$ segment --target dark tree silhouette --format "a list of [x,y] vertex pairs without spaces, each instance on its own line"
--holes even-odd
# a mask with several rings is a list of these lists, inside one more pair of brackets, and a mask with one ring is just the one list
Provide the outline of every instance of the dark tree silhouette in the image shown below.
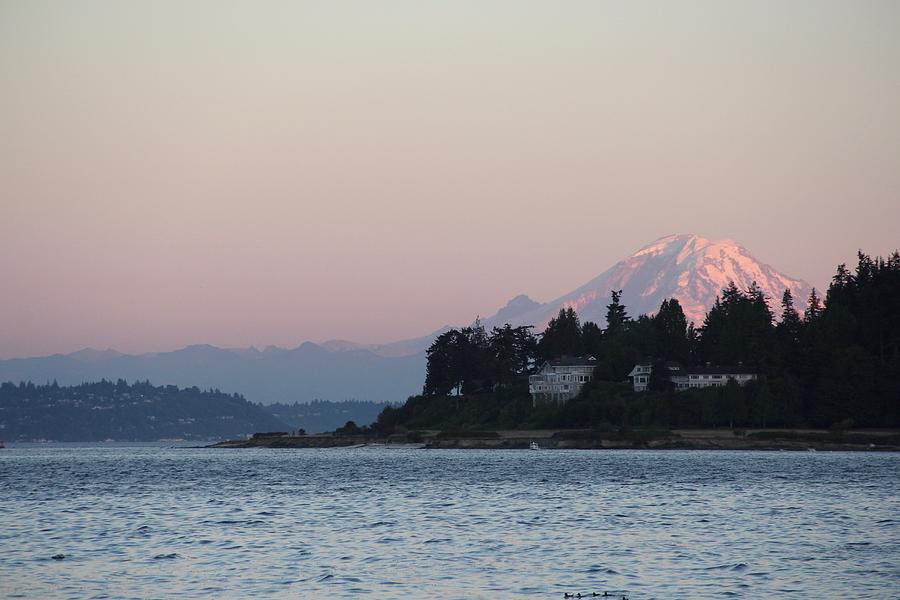
[[688,324],[682,308],[678,300],[673,298],[663,300],[659,310],[653,320],[657,343],[658,353],[661,358],[687,363],[690,357],[690,349],[688,335]]
[[542,360],[549,360],[560,356],[580,354],[582,350],[582,328],[578,316],[572,307],[560,309],[557,317],[550,320],[538,344],[538,350]]
[[618,335],[624,332],[627,326],[629,319],[625,306],[621,304],[621,300],[622,290],[614,291],[611,292],[611,302],[607,307],[607,326],[605,333],[610,336]]
[[[816,289],[811,292],[801,319],[789,289],[782,294],[777,325],[767,299],[755,283],[743,291],[732,282],[722,292],[699,328],[687,323],[678,300],[666,299],[655,316],[630,319],[617,291],[612,293],[606,331],[589,321],[582,326],[573,308],[561,310],[536,345],[529,328],[497,327],[487,337],[477,325],[441,335],[429,349],[425,396],[410,399],[405,407],[384,409],[378,427],[589,427],[832,427],[839,432],[851,427],[900,427],[900,254],[873,258],[860,251],[854,271],[840,264],[822,302]],[[593,381],[584,386],[581,395],[563,405],[532,408],[525,378],[539,359],[591,353],[597,360]],[[673,390],[663,375],[667,359],[693,366],[706,364],[754,366],[759,379],[744,386],[733,384],[720,388]],[[634,393],[625,377],[636,362],[650,358],[656,361],[649,392]],[[451,403],[433,397],[452,393],[465,394]],[[29,393],[25,383],[21,393]]]

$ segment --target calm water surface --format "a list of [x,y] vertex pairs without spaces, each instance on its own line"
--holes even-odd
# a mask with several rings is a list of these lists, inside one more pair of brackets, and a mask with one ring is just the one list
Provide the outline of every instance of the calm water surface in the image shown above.
[[217,450],[146,447],[31,447],[0,450],[0,596],[37,598],[260,597],[317,598],[561,598],[563,593],[617,591],[634,600],[649,598],[795,597],[800,598],[900,598],[900,455],[873,453],[706,452],[676,451],[437,451],[373,449],[279,450]]

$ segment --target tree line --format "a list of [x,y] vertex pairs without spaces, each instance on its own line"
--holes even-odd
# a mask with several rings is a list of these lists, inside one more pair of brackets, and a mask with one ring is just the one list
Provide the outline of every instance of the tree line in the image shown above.
[[217,389],[203,390],[196,387],[182,388],[173,385],[155,386],[148,381],[127,382],[120,378],[116,382],[105,380],[71,386],[61,386],[54,382],[38,386],[30,382],[0,384],[0,436],[8,440],[96,441],[103,440],[132,441],[152,441],[164,439],[183,439],[202,440],[236,438],[258,431],[285,430],[287,426],[258,405],[250,402],[238,394],[226,394]]
[[[767,298],[755,283],[744,291],[732,283],[724,289],[699,326],[688,322],[677,298],[665,299],[655,315],[630,316],[621,301],[621,292],[613,291],[607,308],[605,329],[592,322],[581,323],[574,309],[562,308],[542,334],[534,334],[531,327],[495,327],[488,333],[478,320],[470,327],[445,332],[428,348],[426,378],[422,396],[410,398],[405,406],[386,408],[376,425],[387,430],[398,427],[462,427],[709,426],[772,426],[795,427],[900,426],[900,254],[874,258],[859,252],[854,270],[840,264],[823,300],[815,289],[799,308],[789,289],[778,299]],[[755,368],[760,378],[744,387],[733,384],[723,388],[676,391],[656,367],[649,392],[636,394],[624,382],[635,363],[650,357],[662,363],[674,360],[684,365],[743,365]],[[598,360],[594,380],[584,388],[581,395],[562,406],[548,405],[532,409],[526,380],[544,361],[563,355],[592,355]]]

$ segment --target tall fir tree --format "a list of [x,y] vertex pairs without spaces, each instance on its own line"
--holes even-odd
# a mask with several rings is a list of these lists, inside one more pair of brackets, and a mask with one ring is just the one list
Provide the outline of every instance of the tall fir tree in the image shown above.
[[688,323],[678,299],[672,298],[663,300],[659,310],[653,318],[653,324],[656,335],[657,354],[664,359],[686,363],[690,357],[690,350],[688,338]]
[[576,312],[571,306],[560,310],[556,318],[550,320],[538,344],[539,354],[543,360],[549,360],[565,355],[579,355],[582,351],[582,328]]
[[807,301],[807,306],[804,312],[804,322],[809,323],[816,321],[821,315],[823,311],[822,303],[817,294],[816,288],[812,288],[811,292]]
[[607,312],[606,316],[607,324],[605,335],[612,336],[618,335],[624,332],[630,319],[627,314],[626,308],[621,302],[622,290],[613,290],[611,293],[611,302],[607,306]]
[[776,327],[779,338],[787,351],[796,352],[800,338],[801,330],[803,323],[797,311],[794,306],[792,292],[786,288],[783,294],[781,302],[782,311],[779,322]]

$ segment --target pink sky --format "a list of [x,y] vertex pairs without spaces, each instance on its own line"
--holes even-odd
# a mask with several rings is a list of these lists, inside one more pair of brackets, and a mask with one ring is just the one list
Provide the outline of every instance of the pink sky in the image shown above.
[[857,247],[883,255],[900,245],[900,8],[896,2],[488,2],[360,2],[57,2],[6,0],[0,11],[0,358],[66,352],[89,346],[135,352],[173,349],[191,343],[294,346],[305,340],[346,338],[369,343],[401,339],[492,313],[519,292],[543,302],[570,291],[656,237],[679,231],[738,240],[764,262],[823,287],[840,261],[852,261]]

